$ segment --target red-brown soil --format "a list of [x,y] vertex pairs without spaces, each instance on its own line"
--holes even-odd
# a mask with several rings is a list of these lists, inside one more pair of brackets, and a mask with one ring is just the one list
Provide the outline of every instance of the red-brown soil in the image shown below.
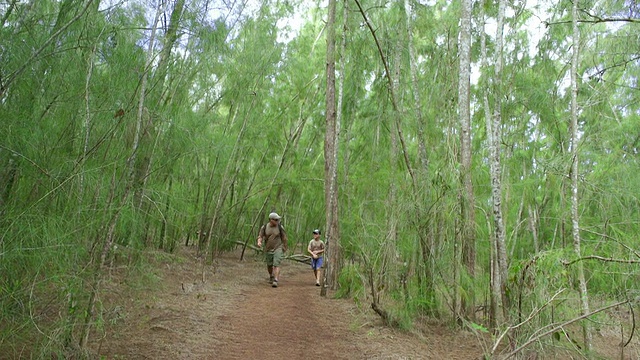
[[213,267],[208,265],[204,283],[202,279],[202,266],[189,249],[182,249],[180,254],[157,261],[156,274],[159,278],[146,288],[132,292],[131,287],[118,284],[116,273],[107,284],[108,293],[101,301],[107,310],[102,331],[93,332],[93,352],[103,359],[310,359],[481,359],[483,352],[479,340],[470,332],[455,332],[443,325],[431,325],[419,335],[385,327],[371,310],[356,308],[351,300],[320,297],[320,287],[316,287],[311,269],[306,265],[287,260],[283,267],[279,287],[273,289],[268,283],[266,270],[260,256],[251,253],[241,263],[238,253],[223,255]]
[[[410,333],[383,326],[379,317],[370,308],[357,308],[351,300],[320,296],[320,288],[316,287],[310,266],[287,260],[282,271],[279,288],[272,288],[268,283],[266,270],[261,256],[250,251],[241,262],[239,252],[225,254],[217,259],[214,266],[203,266],[192,248],[183,248],[173,255],[160,252],[145,254],[152,258],[153,269],[146,273],[147,282],[132,281],[125,276],[128,267],[115,267],[104,285],[105,291],[99,300],[104,310],[102,320],[91,335],[91,349],[98,359],[232,359],[356,359],[482,359],[491,346],[492,339],[483,339],[468,331],[455,330],[440,324],[417,324],[421,329]],[[634,336],[630,345],[622,349],[620,328],[601,324],[594,336],[594,355],[589,359],[637,359],[640,354],[640,341]],[[571,350],[571,344],[562,337],[555,346],[549,346],[543,354],[529,348],[519,355],[518,359],[581,359],[586,358]],[[629,324],[630,314],[619,314],[619,324]],[[571,330],[573,337],[579,337],[579,327]],[[623,335],[626,340],[632,334],[628,329]]]

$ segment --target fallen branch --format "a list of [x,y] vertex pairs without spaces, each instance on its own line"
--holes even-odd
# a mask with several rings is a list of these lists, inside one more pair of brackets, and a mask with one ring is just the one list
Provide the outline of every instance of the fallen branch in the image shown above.
[[[247,247],[256,251],[262,251],[262,248],[260,248],[255,245],[250,244],[246,244],[246,248]],[[237,240],[234,242],[239,245],[245,246],[245,243],[243,241]]]
[[285,256],[284,259],[292,260],[310,265],[311,263],[311,257],[307,255],[299,254],[293,254],[291,255]]
[[503,338],[510,332],[518,328],[527,323],[533,319],[544,309],[554,301],[556,297],[560,295],[565,289],[561,289],[557,292],[551,298],[551,299],[546,302],[543,306],[538,309],[533,311],[525,320],[513,326],[510,326],[506,329],[502,333],[495,342],[494,346],[491,350],[491,355],[493,355],[499,346]]
[[[292,254],[284,257],[284,259],[291,260],[307,264],[311,264],[311,257],[307,255],[301,254]],[[246,247],[259,252],[263,252],[264,251],[262,247],[257,247],[256,245],[248,244],[247,243]],[[243,241],[237,240],[236,239],[235,243],[243,246],[246,244]]]
[[624,343],[623,347],[626,347],[630,343],[634,336],[636,325],[635,318],[635,314],[633,308],[630,303],[629,309],[631,314],[632,324],[631,333],[628,340]]
[[564,327],[571,324],[603,311],[629,302],[629,300],[625,300],[617,303],[611,304],[591,312],[565,322],[560,324],[553,328],[536,336],[531,338],[523,344],[504,357],[504,360],[508,359],[512,357],[518,353],[526,347],[545,336],[552,334],[560,330]]
[[580,261],[587,260],[599,260],[605,262],[612,262],[628,264],[636,264],[640,263],[640,260],[624,259],[607,258],[596,255],[588,255],[590,256],[585,256],[571,261],[569,262],[565,261],[564,260],[563,265],[568,266]]

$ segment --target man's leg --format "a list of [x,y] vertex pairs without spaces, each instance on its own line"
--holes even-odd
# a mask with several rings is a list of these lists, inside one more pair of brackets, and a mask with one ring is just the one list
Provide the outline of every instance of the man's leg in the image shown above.
[[278,281],[279,278],[280,268],[279,266],[274,266],[273,269],[273,273],[274,281]]
[[278,287],[278,282],[280,270],[280,267],[278,266],[274,266],[273,269],[273,276],[272,287]]
[[280,265],[283,258],[283,253],[282,249],[276,249],[273,254],[273,277],[274,279],[272,285],[273,287],[277,287],[278,285],[279,276],[280,272]]
[[272,252],[266,252],[265,254],[265,258],[269,275],[269,283],[272,284],[274,279],[273,270],[273,265],[274,257]]

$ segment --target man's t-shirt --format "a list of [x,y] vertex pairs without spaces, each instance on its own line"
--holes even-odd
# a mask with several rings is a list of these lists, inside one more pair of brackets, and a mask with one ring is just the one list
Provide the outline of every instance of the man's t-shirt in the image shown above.
[[[270,222],[263,227],[261,233],[264,239],[266,239],[265,244],[265,251],[273,251],[277,249],[282,247],[282,234],[280,234],[279,225],[271,226]],[[286,234],[285,237],[286,240]]]
[[[318,240],[312,239],[309,244],[308,247],[311,251],[315,251],[324,250],[325,246],[323,241],[322,240]],[[319,256],[322,256],[324,254],[319,254]]]

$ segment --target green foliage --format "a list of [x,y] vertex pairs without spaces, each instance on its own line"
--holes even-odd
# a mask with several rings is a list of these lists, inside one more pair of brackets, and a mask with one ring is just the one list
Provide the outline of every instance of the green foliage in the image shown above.
[[353,298],[356,302],[360,302],[366,298],[366,288],[363,279],[362,270],[355,265],[348,265],[343,267],[339,277],[339,287],[335,296],[339,298]]
[[[151,249],[171,252],[204,229],[211,235],[207,250],[231,251],[238,240],[251,241],[270,210],[281,212],[292,243],[306,245],[311,229],[325,227],[325,10],[317,6],[304,14],[296,13],[303,2],[263,2],[250,13],[222,9],[212,17],[207,2],[192,1],[179,21],[176,44],[167,44],[166,26],[157,29],[153,51],[149,54],[150,23],[156,10],[137,0],[107,8],[73,6],[74,1],[41,1],[6,3],[0,28],[2,69],[0,91],[0,267],[1,344],[36,343],[34,354],[64,353],[71,342],[77,342],[96,269],[106,243],[106,266],[126,266],[132,278],[146,272],[144,255]],[[571,222],[569,218],[569,111],[568,66],[572,49],[566,1],[555,5],[546,15],[529,8],[508,12],[505,49],[497,49],[493,33],[485,39],[489,65],[498,50],[504,50],[503,89],[493,89],[494,66],[481,67],[481,31],[475,27],[472,51],[474,76],[480,76],[472,91],[473,184],[476,201],[477,266],[474,277],[461,268],[458,230],[460,213],[457,37],[459,4],[443,1],[412,5],[409,15],[401,2],[362,1],[380,45],[379,50],[361,16],[350,3],[344,28],[338,26],[338,79],[343,84],[338,162],[339,225],[344,264],[336,296],[351,297],[368,308],[373,291],[399,327],[407,328],[418,316],[449,317],[458,301],[487,306],[493,225],[485,114],[495,114],[495,96],[501,96],[502,203],[509,263],[508,291],[513,319],[522,319],[535,310],[547,306],[522,336],[558,318],[576,315],[575,272]],[[582,23],[579,74],[579,209],[583,256],[595,255],[614,260],[636,259],[639,246],[638,168],[637,29],[631,24]],[[604,299],[635,295],[638,273],[630,263],[583,259],[590,292]],[[498,11],[493,3],[475,5],[476,23],[493,21]],[[605,2],[588,11],[602,15],[621,13],[621,3]],[[545,17],[542,37],[530,38],[527,25]],[[392,104],[383,56],[393,74],[396,109]],[[302,20],[298,29],[282,27],[282,19],[293,16]],[[421,145],[428,156],[426,167],[418,159]],[[107,321],[98,305],[95,324]],[[56,318],[41,310],[47,306],[61,315]],[[412,30],[411,44],[407,35],[407,18]],[[145,76],[148,81],[144,94],[140,94]],[[172,19],[170,5],[163,18]],[[408,59],[410,46],[416,58]]]
[[[0,262],[0,306],[3,310],[1,316],[4,325],[0,331],[1,343],[14,344],[15,348],[7,351],[23,351],[20,347],[31,343],[43,346],[53,346],[53,351],[64,343],[69,334],[71,325],[82,313],[81,308],[84,298],[82,286],[83,279],[82,264],[86,263],[88,255],[84,246],[77,243],[72,235],[80,231],[74,218],[48,216],[15,217],[11,219],[12,227],[3,233],[4,238],[13,240],[3,242],[2,262]],[[39,347],[31,347],[35,352]],[[48,334],[49,338],[41,335]]]

